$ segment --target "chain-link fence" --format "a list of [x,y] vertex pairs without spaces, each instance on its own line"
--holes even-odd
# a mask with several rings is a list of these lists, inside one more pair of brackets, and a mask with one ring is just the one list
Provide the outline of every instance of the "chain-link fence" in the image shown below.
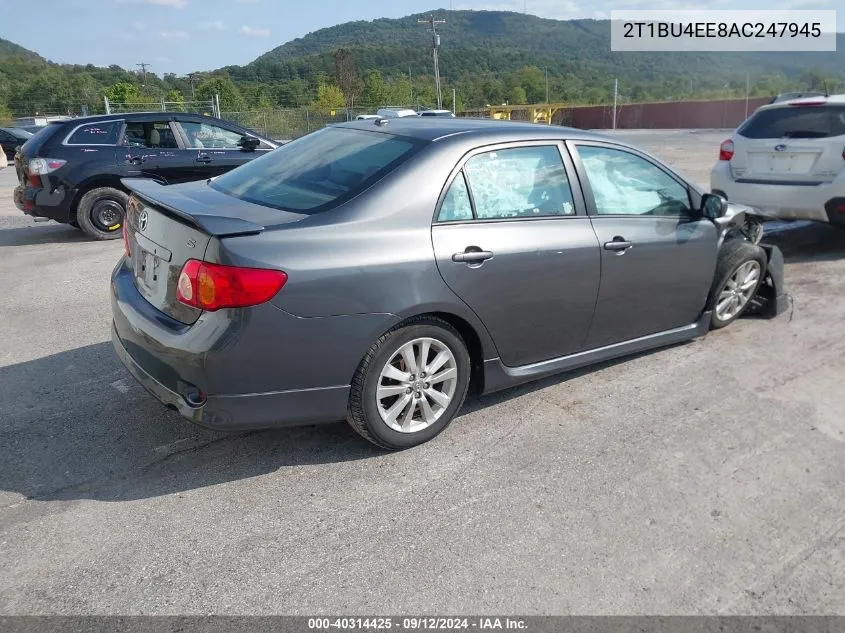
[[158,101],[152,101],[137,103],[115,103],[104,97],[105,114],[122,114],[126,113],[155,111],[166,112],[183,112],[201,114],[209,116],[217,116],[219,113],[216,104],[214,100],[202,101],[166,101],[162,99]]
[[375,113],[376,108],[349,108],[327,109],[302,107],[266,110],[235,112],[222,112],[220,118],[231,121],[266,137],[278,140],[292,140],[330,124],[350,121],[361,115],[371,115]]

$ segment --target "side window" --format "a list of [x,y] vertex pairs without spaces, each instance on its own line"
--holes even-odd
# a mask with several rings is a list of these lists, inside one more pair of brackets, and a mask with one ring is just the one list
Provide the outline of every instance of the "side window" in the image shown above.
[[466,183],[463,172],[460,172],[453,181],[443,201],[437,220],[443,222],[452,221],[469,220],[473,219],[473,215],[472,208]]
[[187,147],[192,148],[240,149],[240,142],[242,134],[222,128],[216,125],[206,123],[190,122],[182,122],[178,123],[185,135],[188,143]]
[[571,190],[558,148],[554,146],[538,146],[493,151],[475,156],[466,163],[465,171],[475,204],[477,219],[556,216],[573,215],[575,212]]
[[631,215],[680,216],[693,215],[688,190],[657,166],[644,159],[625,151],[595,146],[578,146],[578,151],[594,195],[597,214],[602,215]]
[[76,129],[68,140],[67,144],[86,145],[116,145],[119,133],[122,125],[122,121],[109,121],[107,122],[100,122],[83,125]]
[[134,147],[153,148],[178,149],[178,144],[169,123],[165,122],[129,122],[126,127],[125,136],[126,143],[130,146]]

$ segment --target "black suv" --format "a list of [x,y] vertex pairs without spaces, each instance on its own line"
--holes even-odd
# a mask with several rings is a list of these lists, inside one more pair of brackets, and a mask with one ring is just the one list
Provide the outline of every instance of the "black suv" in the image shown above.
[[121,178],[149,178],[164,184],[211,178],[243,164],[275,148],[277,144],[237,125],[211,117],[191,114],[158,112],[92,116],[51,123],[29,139],[16,154],[15,163],[19,184],[14,193],[15,205],[28,215],[44,217],[75,226],[97,239],[120,238],[128,195],[121,183]]
[[21,128],[0,128],[0,146],[10,162],[13,160],[17,148],[26,142],[33,134]]

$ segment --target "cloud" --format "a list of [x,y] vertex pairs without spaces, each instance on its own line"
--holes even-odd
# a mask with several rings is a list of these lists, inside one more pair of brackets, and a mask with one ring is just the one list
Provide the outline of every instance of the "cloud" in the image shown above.
[[199,30],[211,30],[222,31],[226,29],[225,23],[221,20],[214,20],[216,21],[205,22],[198,25],[197,28]]
[[183,8],[188,5],[188,0],[115,0],[119,4],[147,4],[159,6],[178,8]]
[[453,7],[458,10],[503,11],[522,12],[527,9],[527,13],[546,18],[565,20],[578,18],[591,17],[597,7],[594,5],[602,3],[593,3],[589,8],[585,8],[584,4],[570,0],[530,0],[526,2],[522,0],[508,0],[499,2],[463,3]]
[[172,31],[163,31],[159,33],[160,37],[164,39],[183,40],[190,39],[190,33],[180,30],[174,30]]
[[263,28],[258,28],[246,26],[240,26],[239,32],[244,35],[250,37],[261,38],[270,36],[270,30]]
[[146,24],[142,22],[133,22],[132,25],[133,28],[138,31],[142,31],[146,29]]

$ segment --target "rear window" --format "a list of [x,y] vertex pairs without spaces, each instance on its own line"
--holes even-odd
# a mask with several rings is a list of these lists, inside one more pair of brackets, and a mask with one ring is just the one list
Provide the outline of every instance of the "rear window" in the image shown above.
[[56,132],[62,128],[63,124],[58,122],[44,126],[27,139],[22,149],[27,152],[41,146],[43,142],[50,138]]
[[287,144],[265,155],[214,179],[210,185],[219,191],[242,200],[277,209],[302,213],[316,213],[345,202],[367,188],[406,160],[421,147],[421,141],[379,133],[339,128],[324,128],[318,131]]
[[745,138],[754,139],[801,138],[824,138],[845,135],[845,106],[790,106],[759,111],[738,129],[738,133]]
[[18,140],[24,141],[24,142],[33,136],[31,132],[18,128],[12,128],[10,129],[6,129],[6,132]]
[[109,121],[105,122],[94,122],[80,126],[75,130],[67,141],[68,144],[79,145],[116,145],[122,124],[122,121]]

